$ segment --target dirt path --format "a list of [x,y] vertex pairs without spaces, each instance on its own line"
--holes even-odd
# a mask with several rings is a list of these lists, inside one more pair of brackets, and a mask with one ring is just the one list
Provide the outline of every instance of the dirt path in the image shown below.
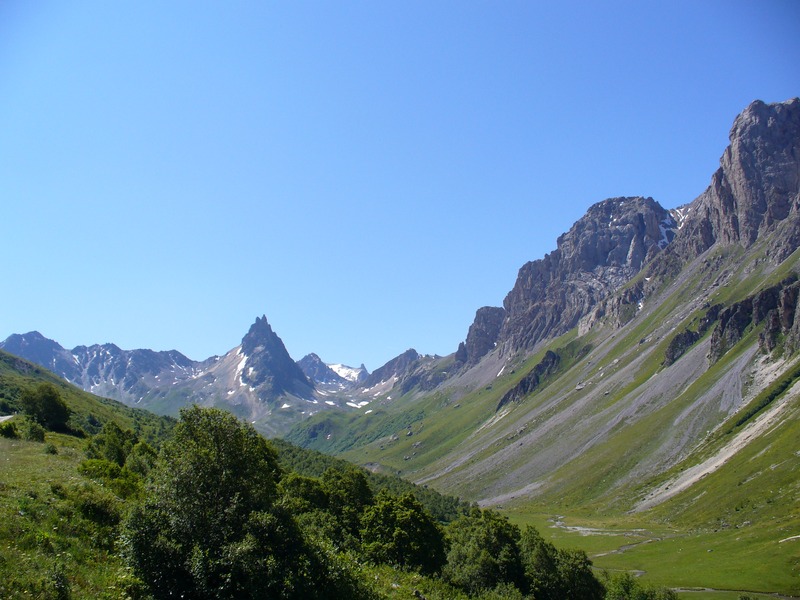
[[10,419],[13,418],[14,415],[10,415],[8,416],[0,416],[0,423],[1,423]]
[[662,484],[646,495],[644,499],[635,506],[633,512],[638,512],[646,510],[667,500],[690,487],[704,477],[714,472],[722,466],[732,457],[749,443],[763,434],[775,424],[782,415],[789,403],[800,392],[800,384],[795,384],[782,398],[743,429],[725,446],[714,455],[701,463],[687,469],[676,477]]

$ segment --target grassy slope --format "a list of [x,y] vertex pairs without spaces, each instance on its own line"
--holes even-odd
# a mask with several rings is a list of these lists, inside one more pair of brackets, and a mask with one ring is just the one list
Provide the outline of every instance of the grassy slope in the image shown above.
[[84,457],[75,437],[48,433],[46,440],[57,448],[58,455],[45,454],[43,444],[0,438],[0,456],[3,464],[0,473],[0,598],[40,597],[55,598],[70,588],[73,597],[125,598],[124,585],[127,575],[121,560],[109,550],[113,547],[107,528],[88,517],[90,499],[101,499],[113,505],[118,502],[97,484],[77,475],[77,465]]
[[[85,439],[76,436],[47,432],[44,444],[16,439],[0,438],[0,598],[61,598],[71,590],[72,597],[119,599],[127,597],[128,574],[120,559],[114,554],[113,523],[122,507],[121,501],[102,486],[78,474],[77,466],[84,458]],[[136,431],[141,438],[156,441],[167,435],[172,425],[172,420],[89,394],[70,385],[48,371],[4,352],[0,352],[0,392],[5,412],[14,411],[20,391],[43,382],[54,384],[73,413],[69,424],[89,432],[100,429],[104,423],[113,421],[122,428]]]
[[83,391],[43,368],[0,350],[0,414],[10,414],[17,409],[16,400],[23,389],[34,386],[42,382],[51,383],[58,389],[60,395],[73,413],[70,423],[90,433],[98,431],[106,421],[114,421],[123,429],[132,429],[142,438],[151,441],[164,437],[173,420],[158,416],[148,411],[132,408],[114,400],[98,397]]

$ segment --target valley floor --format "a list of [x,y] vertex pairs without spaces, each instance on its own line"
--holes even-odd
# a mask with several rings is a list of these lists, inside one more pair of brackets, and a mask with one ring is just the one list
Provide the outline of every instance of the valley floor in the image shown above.
[[634,516],[621,515],[617,518],[596,519],[584,517],[549,514],[523,508],[502,509],[511,521],[521,526],[529,524],[538,528],[545,538],[559,547],[576,547],[585,550],[598,570],[610,572],[628,571],[650,584],[672,588],[685,600],[737,600],[741,594],[756,598],[775,598],[786,600],[800,599],[800,535],[786,535],[788,531],[800,531],[800,521],[796,518],[790,523],[776,523],[774,527],[749,527],[725,529],[693,530],[669,527]]

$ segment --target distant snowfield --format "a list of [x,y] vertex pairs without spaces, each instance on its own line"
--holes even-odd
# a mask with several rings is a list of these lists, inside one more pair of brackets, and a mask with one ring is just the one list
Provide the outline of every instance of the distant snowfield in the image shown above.
[[339,376],[343,378],[352,382],[357,382],[358,378],[362,371],[360,368],[356,369],[342,364],[329,364],[328,367],[332,370]]

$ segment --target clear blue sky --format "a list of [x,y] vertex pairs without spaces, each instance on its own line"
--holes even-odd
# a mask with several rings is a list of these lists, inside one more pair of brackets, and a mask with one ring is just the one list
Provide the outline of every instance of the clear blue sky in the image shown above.
[[0,6],[0,230],[4,282],[0,296],[0,338],[36,329],[67,347],[112,341],[123,348],[177,349],[197,361],[235,348],[255,318],[264,313],[295,359],[316,351],[324,360],[376,368],[408,348],[441,355],[455,351],[480,306],[501,304],[524,262],[542,257],[591,204],[616,195],[647,195],[669,208],[689,202],[705,189],[725,147],[733,118],[753,100],[782,101],[800,94],[800,1],[580,2],[367,1],[361,2],[47,1],[5,0]]

